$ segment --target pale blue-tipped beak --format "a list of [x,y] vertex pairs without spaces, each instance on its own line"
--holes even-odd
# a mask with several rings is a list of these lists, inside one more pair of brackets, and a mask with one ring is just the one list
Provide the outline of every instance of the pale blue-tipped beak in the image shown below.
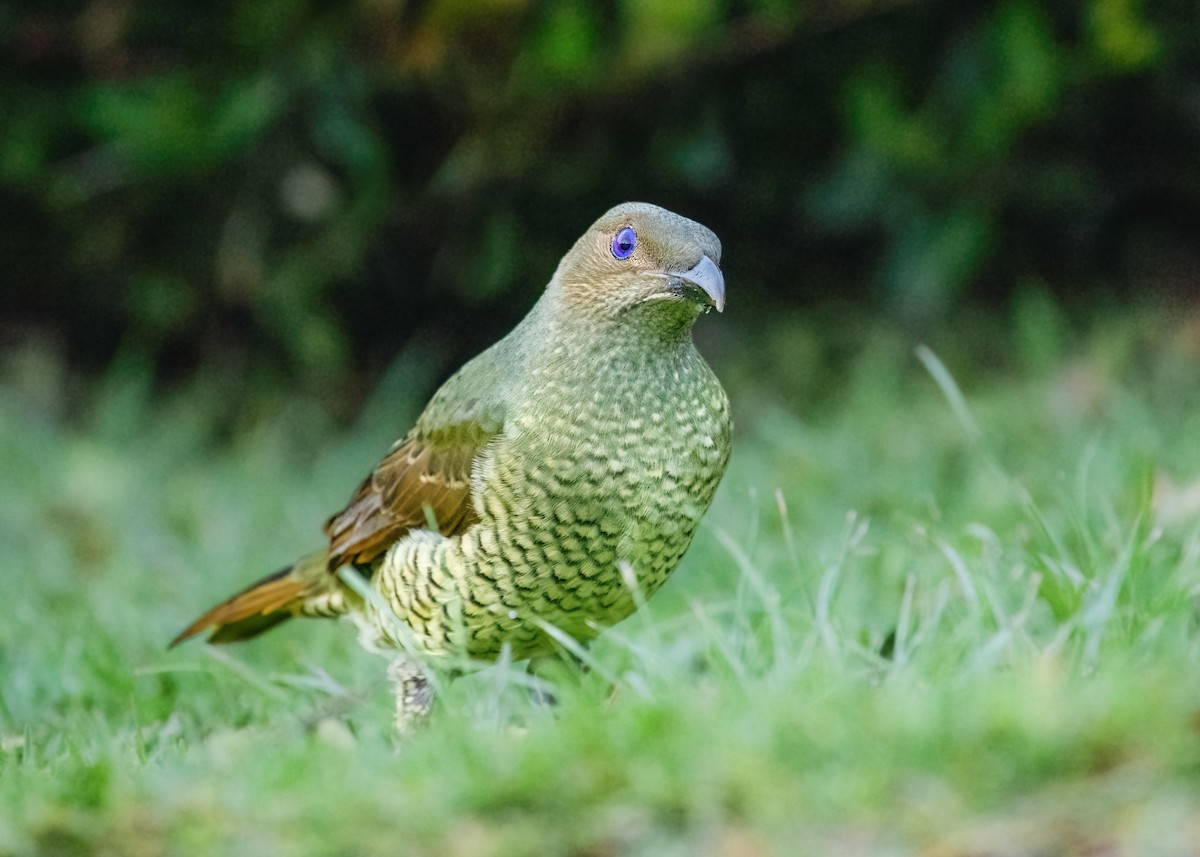
[[[723,275],[714,261],[704,254],[698,263],[689,270],[673,275],[678,279],[683,280],[703,293],[702,301],[712,306],[719,312],[723,311],[725,300],[725,288]],[[701,298],[698,293],[696,297]]]

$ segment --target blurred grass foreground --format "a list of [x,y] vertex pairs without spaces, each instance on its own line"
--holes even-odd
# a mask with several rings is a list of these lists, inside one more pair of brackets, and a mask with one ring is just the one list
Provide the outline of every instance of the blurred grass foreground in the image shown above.
[[[998,371],[974,341],[946,340],[937,353],[886,327],[872,327],[853,360],[828,370],[837,388],[810,408],[782,394],[751,357],[717,366],[734,385],[741,423],[732,469],[684,565],[646,608],[599,639],[589,674],[553,673],[557,706],[535,704],[520,665],[502,664],[449,684],[429,728],[396,743],[383,661],[358,649],[352,629],[332,622],[294,623],[245,647],[163,649],[196,608],[315,541],[317,525],[395,433],[371,413],[388,409],[402,426],[418,402],[389,395],[346,432],[301,398],[213,447],[203,394],[147,397],[141,379],[109,375],[85,415],[67,425],[6,387],[0,393],[0,534],[6,547],[5,622],[0,625],[0,853],[735,854],[1195,854],[1200,848],[1196,598],[1200,588],[1200,411],[1195,390],[1196,330],[1148,310],[1099,322],[1087,336],[1059,333],[1027,342],[1008,355],[1021,367]],[[787,341],[820,340],[820,327],[798,326]]]
[[[1200,24],[1190,3],[886,2],[376,2],[333,7],[278,0],[227,8],[98,0],[74,5],[21,4],[0,11],[0,263],[0,452],[0,857],[54,854],[788,855],[1200,855],[1200,395],[1200,244],[1200,72],[1193,50]],[[707,223],[722,237],[730,306],[697,326],[699,344],[732,395],[737,426],[732,466],[684,564],[650,604],[595,643],[590,671],[552,671],[556,706],[538,703],[521,664],[502,663],[448,684],[428,729],[398,740],[383,666],[339,623],[295,622],[247,646],[163,648],[196,610],[317,543],[320,524],[417,413],[439,380],[521,317],[576,234],[614,201],[656,201]]]

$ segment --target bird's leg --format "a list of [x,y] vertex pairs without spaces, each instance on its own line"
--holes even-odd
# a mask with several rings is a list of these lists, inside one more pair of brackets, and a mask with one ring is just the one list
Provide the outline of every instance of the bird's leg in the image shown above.
[[409,657],[402,655],[393,660],[387,672],[394,683],[396,698],[395,725],[401,734],[410,732],[427,721],[431,710],[434,698],[434,691],[422,666]]
[[558,701],[552,687],[552,682],[543,677],[544,665],[551,659],[544,657],[530,658],[526,666],[526,673],[537,681],[528,687],[528,695],[537,706],[556,706]]
[[589,668],[585,662],[577,656],[563,649],[559,649],[552,653],[533,657],[527,662],[526,673],[539,680],[530,690],[530,695],[536,704],[552,706],[557,705],[558,701],[553,689],[563,679],[572,675],[577,677],[588,672]]

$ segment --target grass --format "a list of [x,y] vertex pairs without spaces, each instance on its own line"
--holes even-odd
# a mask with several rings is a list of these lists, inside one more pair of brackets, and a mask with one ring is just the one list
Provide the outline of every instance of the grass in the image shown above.
[[722,489],[682,568],[645,609],[597,641],[590,673],[556,672],[557,707],[534,702],[519,665],[503,664],[449,684],[429,727],[401,741],[392,734],[385,661],[359,650],[350,627],[297,621],[245,647],[162,647],[201,608],[314,544],[315,529],[412,414],[430,378],[422,354],[405,355],[356,425],[340,431],[316,403],[279,394],[217,443],[215,381],[156,400],[137,371],[116,369],[70,418],[57,416],[37,365],[8,361],[0,390],[0,537],[6,617],[0,625],[0,854],[856,855],[1200,854],[1200,663],[1195,603],[1200,590],[1200,505],[1188,489],[1200,472],[1200,420],[1194,327],[1160,310],[1116,313],[1077,335],[1047,305],[1017,311],[1008,334],[946,337],[927,348],[882,324],[850,325],[842,348],[823,323],[784,321],[751,352],[714,349],[739,413],[735,455]]

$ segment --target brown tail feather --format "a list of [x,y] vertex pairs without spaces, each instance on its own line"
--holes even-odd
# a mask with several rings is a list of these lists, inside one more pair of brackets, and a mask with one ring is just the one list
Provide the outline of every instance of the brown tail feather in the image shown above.
[[215,629],[208,642],[215,643],[232,642],[251,638],[298,614],[306,598],[334,583],[336,579],[328,572],[325,554],[313,554],[260,580],[209,610],[192,623],[169,643],[170,648],[211,628]]

